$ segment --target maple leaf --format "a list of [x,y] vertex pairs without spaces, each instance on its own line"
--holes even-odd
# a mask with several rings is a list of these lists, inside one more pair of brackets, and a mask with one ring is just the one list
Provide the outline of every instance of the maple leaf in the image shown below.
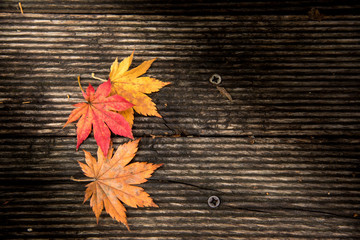
[[140,207],[158,207],[144,190],[143,188],[136,186],[132,184],[140,184],[146,182],[153,172],[162,165],[143,162],[137,162],[127,165],[133,158],[137,152],[139,139],[119,146],[114,155],[112,155],[114,149],[110,147],[109,153],[105,156],[99,147],[97,153],[98,161],[88,152],[84,150],[86,163],[79,162],[81,169],[87,177],[92,178],[92,182],[86,186],[84,203],[91,197],[90,204],[96,217],[98,223],[100,215],[104,207],[113,219],[123,223],[129,229],[126,217],[126,210],[122,203],[135,208]]
[[151,77],[139,77],[142,75],[149,69],[151,65],[156,59],[149,60],[144,62],[139,66],[128,71],[129,68],[132,62],[134,51],[129,57],[125,58],[122,62],[118,63],[118,58],[114,61],[111,67],[109,78],[112,84],[112,89],[111,94],[118,94],[124,97],[125,99],[134,104],[133,108],[129,108],[128,110],[121,112],[121,113],[126,119],[132,127],[134,116],[134,110],[138,113],[142,115],[149,116],[156,116],[161,118],[161,116],[157,111],[155,103],[153,103],[150,97],[146,95],[158,91],[163,87],[171,83],[169,82],[163,82]]
[[133,139],[131,128],[129,124],[122,115],[113,111],[123,111],[134,106],[122,97],[118,95],[109,96],[111,89],[111,82],[109,80],[99,86],[96,92],[90,83],[86,91],[86,93],[82,91],[84,97],[87,102],[79,103],[72,106],[76,107],[71,113],[64,127],[80,118],[77,124],[77,144],[76,149],[78,149],[81,144],[89,135],[93,127],[95,140],[104,153],[107,155],[110,143],[110,139],[111,135],[110,130],[116,134],[123,136],[128,137]]

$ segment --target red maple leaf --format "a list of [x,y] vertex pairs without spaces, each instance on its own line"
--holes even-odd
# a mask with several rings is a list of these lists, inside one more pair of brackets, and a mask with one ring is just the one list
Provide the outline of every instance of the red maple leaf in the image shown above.
[[87,102],[79,103],[74,105],[76,108],[71,113],[68,120],[64,126],[64,127],[70,123],[80,118],[77,124],[77,145],[76,149],[78,149],[81,144],[89,135],[93,126],[95,140],[106,157],[110,144],[110,137],[111,135],[110,130],[114,133],[123,136],[128,137],[133,139],[131,128],[129,124],[121,114],[114,112],[115,111],[123,111],[134,106],[122,97],[118,95],[109,96],[111,89],[111,82],[109,80],[99,86],[96,92],[90,83],[85,93],[84,91],[82,92],[84,97]]

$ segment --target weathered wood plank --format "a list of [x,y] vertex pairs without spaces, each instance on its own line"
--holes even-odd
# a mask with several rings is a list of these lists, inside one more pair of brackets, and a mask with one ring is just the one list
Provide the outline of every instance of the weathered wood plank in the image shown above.
[[[270,14],[286,15],[295,14],[302,14],[306,15],[311,8],[315,7],[320,9],[321,13],[330,15],[337,14],[351,14],[360,7],[357,1],[343,1],[327,0],[311,1],[307,0],[299,1],[230,1],[222,2],[212,0],[200,1],[173,0],[164,2],[164,1],[129,0],[123,1],[103,0],[73,1],[49,1],[45,5],[43,1],[35,0],[28,0],[23,2],[22,6],[25,13],[71,13],[82,14],[86,13],[99,14],[137,14],[148,15],[152,14],[175,15],[233,14],[235,15],[254,14],[261,14],[265,15]],[[3,0],[0,6],[2,11],[21,13],[18,5],[18,1],[12,0]]]
[[[11,186],[3,185],[1,198],[2,206],[1,211],[6,223],[5,229],[14,237],[26,237],[47,238],[51,236],[64,237],[78,237],[83,238],[97,236],[104,238],[120,235],[124,238],[133,237],[144,238],[148,237],[167,238],[179,234],[180,238],[211,237],[271,237],[275,238],[290,237],[327,237],[353,237],[359,236],[357,229],[360,220],[352,216],[359,212],[360,184],[357,165],[360,156],[359,147],[359,139],[343,139],[263,138],[250,139],[240,138],[142,138],[136,160],[164,164],[144,186],[159,205],[160,209],[128,209],[129,221],[133,232],[128,232],[104,214],[98,227],[89,206],[81,204],[83,197],[84,184],[70,181],[70,176],[81,177],[81,170],[75,161],[83,159],[83,152],[74,152],[75,138],[4,138],[0,140],[1,147],[0,156],[6,160],[1,162],[1,180],[11,182]],[[207,205],[207,198],[211,195],[217,195],[223,200],[220,209],[211,210]],[[81,147],[95,153],[97,144],[91,140]],[[115,146],[127,140],[115,137]],[[26,232],[30,227],[33,232]]]
[[[91,71],[106,79],[110,64],[116,56],[125,57],[132,49],[136,49],[135,65],[151,57],[160,57],[148,74],[166,81],[172,81],[172,85],[153,95],[167,124],[162,119],[137,117],[134,129],[136,136],[155,134],[167,135],[178,134],[204,136],[222,135],[229,136],[266,135],[270,136],[285,135],[346,135],[359,134],[359,67],[360,51],[358,47],[360,19],[356,16],[328,17],[326,21],[310,21],[304,16],[265,17],[238,16],[190,17],[169,17],[166,22],[160,16],[137,16],[135,21],[133,16],[97,15],[69,15],[29,14],[22,16],[18,14],[2,13],[0,17],[3,23],[0,27],[5,34],[1,37],[0,50],[3,56],[0,75],[4,80],[0,88],[0,99],[3,112],[0,123],[2,135],[27,133],[39,136],[45,134],[63,136],[76,134],[74,128],[60,129],[71,109],[71,104],[81,100],[75,79],[78,74],[82,74],[84,83],[90,82],[96,86],[100,83],[89,78]],[[223,85],[235,101],[231,104],[207,80],[215,71],[223,76]],[[21,102],[31,102],[25,105]]]
[[[213,239],[346,238],[359,239],[360,190],[359,171],[360,98],[359,93],[360,54],[359,41],[360,16],[352,14],[360,7],[358,3],[327,1],[291,1],[280,3],[261,1],[242,2],[228,1],[226,6],[218,1],[200,1],[189,5],[183,1],[164,3],[143,1],[122,1],[121,5],[109,0],[93,1],[57,1],[45,4],[39,0],[23,1],[24,16],[17,9],[18,1],[5,0],[0,3],[0,55],[0,147],[1,213],[3,220],[1,238],[35,239],[63,238],[84,239]],[[134,65],[153,57],[159,57],[147,74],[173,84],[152,95],[164,119],[135,116],[134,135],[142,139],[136,160],[165,164],[144,187],[159,205],[160,209],[128,209],[131,233],[104,214],[98,226],[88,204],[82,205],[84,185],[69,180],[71,176],[83,177],[76,161],[84,159],[81,152],[75,152],[75,126],[61,129],[72,108],[71,104],[82,101],[75,77],[81,73],[83,86],[90,83],[96,86],[100,83],[89,76],[93,72],[103,78],[107,77],[110,65],[115,58],[128,56],[136,48]],[[213,73],[221,74],[224,86],[235,101],[231,104],[208,80]],[[313,7],[317,7],[327,17],[321,21],[310,20],[306,13]],[[210,209],[206,204],[210,195],[218,195],[223,201],[219,209]],[[97,147],[91,136],[81,147],[94,153]],[[115,136],[115,145],[127,140]],[[149,135],[159,135],[154,139]]]

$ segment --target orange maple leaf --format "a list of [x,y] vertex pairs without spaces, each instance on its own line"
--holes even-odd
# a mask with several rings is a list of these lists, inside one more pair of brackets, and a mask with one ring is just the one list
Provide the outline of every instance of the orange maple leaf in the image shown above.
[[118,58],[113,62],[109,76],[110,81],[111,79],[112,87],[111,94],[118,94],[122,96],[134,105],[133,107],[121,112],[121,113],[129,123],[131,127],[134,119],[134,110],[138,113],[142,115],[149,116],[156,116],[161,118],[161,116],[157,111],[155,103],[153,103],[150,97],[146,95],[158,91],[163,87],[171,83],[169,82],[163,82],[151,77],[139,77],[142,75],[149,69],[151,65],[156,59],[149,60],[144,62],[139,66],[128,71],[133,59],[134,51],[130,56],[126,58],[120,63],[118,63]]
[[109,80],[99,86],[96,92],[90,84],[86,91],[87,92],[82,91],[84,97],[87,102],[80,103],[73,105],[76,107],[71,113],[67,121],[64,126],[65,127],[70,123],[80,118],[77,124],[77,145],[76,149],[78,149],[80,145],[89,135],[93,126],[95,140],[105,154],[107,155],[110,143],[111,134],[109,128],[116,134],[127,137],[134,139],[133,138],[131,127],[121,114],[113,111],[122,111],[130,108],[134,105],[127,101],[122,97],[118,95],[109,96],[111,89],[111,82]]
[[100,215],[104,207],[113,219],[123,223],[129,229],[126,217],[126,210],[121,202],[135,208],[140,207],[158,207],[142,187],[134,186],[131,184],[140,184],[146,182],[153,172],[162,165],[143,162],[137,162],[127,165],[132,160],[136,153],[139,139],[119,146],[114,155],[112,155],[114,149],[110,147],[108,154],[106,158],[99,147],[97,153],[98,161],[88,152],[84,150],[85,156],[86,164],[79,162],[83,172],[87,177],[92,178],[92,182],[87,185],[84,202],[91,197],[90,204],[95,214],[98,223]]

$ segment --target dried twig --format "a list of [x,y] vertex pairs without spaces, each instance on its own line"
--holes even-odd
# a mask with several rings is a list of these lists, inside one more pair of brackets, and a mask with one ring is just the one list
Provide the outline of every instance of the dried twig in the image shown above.
[[23,9],[20,1],[18,4],[22,15],[23,13],[24,15]]

